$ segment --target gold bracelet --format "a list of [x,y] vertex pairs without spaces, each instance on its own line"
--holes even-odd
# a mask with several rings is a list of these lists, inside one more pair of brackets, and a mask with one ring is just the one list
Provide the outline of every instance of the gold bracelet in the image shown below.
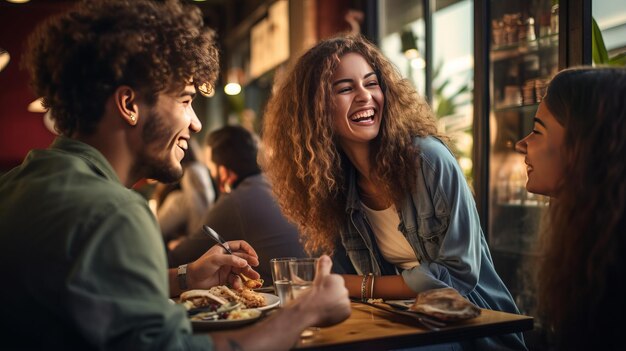
[[361,301],[366,301],[366,285],[369,275],[364,275],[361,284]]
[[374,281],[375,277],[373,274],[371,278],[370,294],[370,298],[373,299],[374,297]]

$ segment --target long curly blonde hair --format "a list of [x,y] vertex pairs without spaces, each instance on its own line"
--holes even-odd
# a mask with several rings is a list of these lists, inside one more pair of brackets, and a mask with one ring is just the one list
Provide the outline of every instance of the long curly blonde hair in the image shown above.
[[333,131],[333,104],[331,96],[331,79],[341,57],[348,53],[357,53],[364,57],[376,74],[385,97],[380,133],[372,142],[371,162],[372,166],[372,175],[385,194],[396,203],[409,191],[416,172],[416,149],[412,144],[412,136],[438,135],[435,120],[429,107],[408,81],[401,76],[395,67],[375,46],[360,35],[343,35],[320,42],[301,56],[278,85],[267,106],[262,130],[263,152],[260,162],[272,185],[274,193],[286,217],[297,224],[304,240],[305,249],[311,254],[324,252],[331,253],[346,219],[345,208],[346,203],[347,173],[350,161],[344,156]]

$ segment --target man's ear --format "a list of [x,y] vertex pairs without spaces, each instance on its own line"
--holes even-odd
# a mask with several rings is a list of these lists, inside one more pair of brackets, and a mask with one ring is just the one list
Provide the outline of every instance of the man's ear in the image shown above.
[[219,190],[226,193],[230,193],[232,189],[231,188],[232,184],[235,183],[238,177],[236,173],[232,171],[221,165],[219,165],[218,168],[218,174],[220,181],[222,189]]
[[121,116],[129,125],[134,126],[136,125],[139,119],[139,110],[137,102],[137,95],[135,91],[131,87],[127,86],[120,86],[115,90],[114,95],[115,105]]

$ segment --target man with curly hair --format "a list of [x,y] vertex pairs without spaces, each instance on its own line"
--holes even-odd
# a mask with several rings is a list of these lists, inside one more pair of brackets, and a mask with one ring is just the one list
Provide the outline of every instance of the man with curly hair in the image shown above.
[[[228,255],[218,247],[211,248],[196,261],[167,271],[165,251],[158,225],[145,200],[128,188],[144,177],[166,182],[177,180],[182,176],[181,161],[187,150],[191,134],[200,131],[201,124],[190,105],[197,89],[209,89],[218,73],[218,55],[211,31],[205,28],[199,8],[184,6],[175,0],[160,2],[144,0],[100,0],[83,2],[69,12],[47,22],[30,37],[25,63],[31,74],[36,94],[43,96],[61,134],[47,150],[32,150],[22,164],[0,178],[0,244],[4,251],[0,259],[0,274],[8,285],[1,289],[0,299],[4,304],[0,328],[4,336],[3,347],[25,349],[63,349],[164,350],[169,349],[278,350],[290,348],[298,339],[300,332],[308,326],[334,324],[346,318],[351,310],[341,276],[330,274],[331,260],[322,256],[315,284],[308,294],[262,323],[244,330],[194,336],[184,308],[167,300],[187,289],[206,288],[221,284],[242,285],[238,273],[254,278],[259,276],[249,265],[258,266],[258,257],[250,245],[243,241],[229,242],[234,255]],[[281,330],[280,339],[272,334]]]

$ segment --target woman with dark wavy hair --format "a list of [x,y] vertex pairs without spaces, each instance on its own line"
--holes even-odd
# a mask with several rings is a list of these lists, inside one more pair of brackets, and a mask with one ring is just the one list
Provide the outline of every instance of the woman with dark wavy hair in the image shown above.
[[[322,41],[303,55],[280,84],[268,104],[264,124],[263,137],[265,153],[262,163],[284,213],[299,226],[308,252],[314,254],[334,252],[337,261],[347,256],[352,274],[343,275],[350,295],[359,298],[414,298],[416,293],[430,289],[451,287],[480,307],[516,313],[517,309],[507,289],[495,271],[481,227],[472,194],[454,157],[437,131],[435,120],[428,106],[376,47],[361,36],[342,36]],[[502,347],[525,349],[521,335],[507,335],[498,339],[478,339],[475,343],[480,350]]]
[[623,332],[626,328],[626,301],[623,296],[626,286],[626,136],[626,68],[577,68],[563,71],[554,77],[548,87],[547,93],[536,113],[533,131],[517,144],[517,150],[524,155],[528,173],[527,191],[552,197],[549,213],[550,227],[542,233],[539,247],[543,254],[537,270],[539,309],[554,330],[558,350],[610,350],[623,349]]

